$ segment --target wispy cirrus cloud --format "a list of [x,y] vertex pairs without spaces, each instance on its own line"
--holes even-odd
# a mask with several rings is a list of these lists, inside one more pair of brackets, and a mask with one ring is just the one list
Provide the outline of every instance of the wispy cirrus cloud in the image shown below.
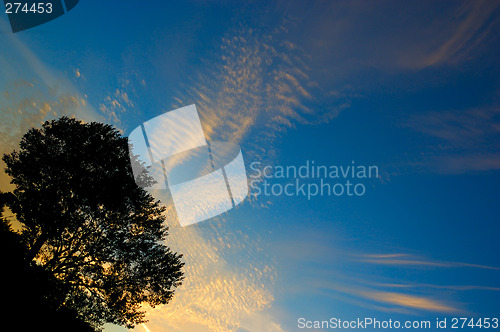
[[426,159],[416,162],[435,171],[446,173],[461,173],[469,171],[483,171],[500,169],[500,155],[499,151],[500,145],[500,110],[494,106],[488,108],[477,108],[462,110],[452,110],[436,112],[429,112],[412,116],[404,125],[435,140],[435,144],[429,147],[420,147],[426,149]]
[[[329,279],[319,279],[314,281],[311,285],[312,292],[317,293],[322,296],[335,298],[342,302],[354,304],[360,307],[368,308],[380,312],[396,312],[414,315],[418,314],[423,311],[442,313],[462,312],[464,310],[461,304],[455,303],[450,299],[446,300],[442,294],[438,297],[436,293],[436,289],[442,290],[444,289],[435,287],[433,291],[430,287],[424,287],[416,285],[412,287],[397,287],[392,284],[387,284],[372,282],[378,278],[373,275],[366,277],[366,276],[339,274],[335,273],[329,275]],[[452,289],[458,291],[462,289]],[[445,288],[449,290],[452,288]]]
[[357,75],[360,71],[377,69],[387,73],[418,70],[430,67],[459,65],[479,55],[493,43],[498,41],[497,36],[498,26],[500,22],[498,13],[500,3],[496,1],[476,1],[442,2],[423,1],[416,3],[402,3],[391,1],[367,3],[363,1],[352,1],[348,2],[322,2],[305,6],[301,3],[287,3],[287,13],[295,18],[296,25],[291,28],[295,38],[291,41],[308,50],[315,68],[323,71],[328,82],[339,82]]
[[[284,286],[288,296],[292,295],[295,299],[312,295],[319,299],[330,298],[336,300],[337,305],[348,304],[382,313],[402,313],[410,315],[419,315],[430,312],[441,313],[466,313],[469,309],[467,304],[455,300],[464,297],[464,292],[499,292],[500,288],[498,284],[483,284],[476,278],[470,278],[470,273],[460,273],[465,269],[473,271],[475,276],[500,272],[500,267],[474,263],[436,260],[423,255],[403,251],[374,253],[365,253],[331,245],[339,239],[303,229],[298,236],[300,243],[294,236],[276,245],[276,254],[282,264],[280,268],[288,274],[302,274],[301,284],[290,283]],[[447,278],[452,273],[464,277]]]
[[[381,303],[389,304],[403,308],[439,312],[462,312],[466,310],[461,304],[451,302],[451,300],[445,301],[441,298],[439,300],[429,294],[434,294],[436,290],[443,291],[453,291],[457,292],[482,290],[493,291],[500,291],[500,288],[496,286],[474,285],[450,285],[415,283],[408,283],[403,280],[399,280],[392,278],[394,282],[377,282],[376,278],[367,279],[362,277],[357,277],[352,279],[358,286],[347,285],[344,289],[348,293]],[[436,269],[456,269],[465,268],[481,270],[491,270],[500,271],[500,267],[490,266],[471,263],[444,261],[437,261],[423,257],[402,253],[391,253],[389,254],[367,254],[351,255],[352,259],[358,262],[397,268],[410,268],[417,269],[422,268],[435,270]]]
[[412,295],[393,292],[373,291],[358,291],[358,294],[363,297],[379,302],[415,309],[431,311],[438,312],[444,312],[449,313],[456,312],[459,310],[452,306],[443,303],[437,300],[432,299],[419,296]]
[[500,136],[500,109],[492,107],[493,108],[477,108],[462,110],[452,110],[436,112],[429,112],[412,116],[408,121],[406,125],[411,128],[430,136],[443,140],[442,147],[446,149],[461,148],[474,148],[481,144],[493,143],[495,148],[500,146],[500,141],[491,140]]
[[454,65],[465,61],[478,51],[480,45],[491,32],[493,26],[498,23],[498,12],[500,5],[497,1],[466,1],[458,3],[444,11],[444,16],[450,19],[443,19],[443,16],[431,20],[429,25],[420,29],[424,38],[416,40],[416,44],[412,46],[408,45],[407,52],[400,54],[399,61],[402,65],[419,69],[431,66],[446,64]]
[[284,131],[299,124],[316,124],[329,121],[337,116],[341,110],[349,107],[349,99],[337,91],[325,91],[311,76],[311,71],[307,64],[307,55],[301,48],[283,38],[287,29],[283,24],[270,31],[265,32],[245,27],[240,27],[223,38],[215,60],[206,63],[207,70],[193,78],[193,84],[187,87],[181,92],[172,108],[194,103],[201,112],[204,128],[207,138],[213,140],[242,142],[252,134],[252,142],[245,141],[246,152],[261,157],[268,158],[272,153],[272,149],[264,148],[264,144],[272,143],[281,136]]
[[373,285],[377,287],[392,288],[419,288],[423,289],[427,288],[432,289],[440,289],[458,291],[472,291],[476,290],[493,291],[500,291],[500,287],[489,286],[473,285],[451,285],[431,284],[415,283],[411,284],[385,283],[373,283]]
[[441,261],[437,261],[426,259],[412,255],[406,254],[387,254],[377,255],[367,254],[355,259],[361,262],[382,265],[424,267],[428,266],[429,267],[458,268],[474,268],[492,270],[500,270],[500,267],[491,266],[476,264],[460,262]]

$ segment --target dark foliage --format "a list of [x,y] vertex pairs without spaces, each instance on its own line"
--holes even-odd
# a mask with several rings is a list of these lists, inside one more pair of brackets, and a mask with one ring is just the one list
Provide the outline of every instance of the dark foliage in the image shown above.
[[24,259],[26,249],[21,242],[21,236],[14,232],[6,220],[0,219],[0,256],[4,269],[0,275],[0,284],[2,288],[2,298],[4,305],[2,312],[4,323],[9,322],[16,330],[27,331],[40,331],[47,330],[57,332],[69,331],[80,332],[92,332],[96,330],[90,325],[78,317],[78,313],[74,310],[60,306],[62,302],[58,295],[63,294],[65,289],[64,285],[41,267],[28,264]]
[[[137,186],[133,178],[127,138],[123,137],[111,126],[94,122],[86,124],[70,118],[64,117],[58,120],[45,122],[41,129],[32,129],[25,134],[20,144],[20,150],[4,156],[7,174],[11,176],[15,189],[8,200],[8,205],[23,227],[18,241],[24,251],[22,255],[32,274],[44,274],[42,279],[53,292],[51,302],[57,304],[59,312],[76,312],[79,317],[96,329],[108,322],[132,327],[144,321],[144,315],[140,308],[141,304],[147,303],[153,306],[167,303],[173,295],[174,289],[182,283],[182,268],[181,255],[171,251],[163,242],[168,230],[164,222],[163,209],[146,191]],[[143,181],[151,181],[145,174]]]

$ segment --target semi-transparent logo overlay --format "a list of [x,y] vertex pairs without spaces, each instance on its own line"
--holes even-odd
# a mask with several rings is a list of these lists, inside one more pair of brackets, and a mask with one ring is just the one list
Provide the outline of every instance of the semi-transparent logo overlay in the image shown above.
[[[195,104],[165,113],[146,122],[133,130],[129,136],[131,160],[139,158],[139,162],[132,162],[132,167],[136,183],[140,186],[157,193],[169,191],[180,223],[181,227],[200,222],[219,215],[231,209],[243,201],[248,194],[248,184],[244,161],[240,148],[232,143],[224,142],[207,142],[202,128],[200,120]],[[157,183],[145,185],[141,178],[146,173]]]

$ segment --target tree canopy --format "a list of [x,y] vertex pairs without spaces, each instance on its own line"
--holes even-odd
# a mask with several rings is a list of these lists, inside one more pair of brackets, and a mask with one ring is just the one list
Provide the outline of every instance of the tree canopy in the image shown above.
[[[24,258],[29,264],[41,267],[59,281],[61,286],[57,291],[61,307],[75,310],[80,318],[97,328],[108,322],[131,327],[146,320],[141,307],[145,302],[152,306],[168,303],[183,279],[181,255],[170,250],[164,243],[168,233],[164,215],[164,207],[134,181],[131,162],[138,162],[135,158],[130,159],[128,148],[128,139],[111,126],[95,122],[86,123],[70,118],[65,117],[45,122],[40,129],[31,129],[22,138],[19,150],[3,156],[6,166],[6,173],[11,176],[15,188],[7,203],[22,227],[20,235],[26,251]],[[143,181],[153,181],[143,173]]]

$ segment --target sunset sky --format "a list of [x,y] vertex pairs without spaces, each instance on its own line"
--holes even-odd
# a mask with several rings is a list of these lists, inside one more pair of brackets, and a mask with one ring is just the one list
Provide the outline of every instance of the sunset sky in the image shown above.
[[[298,331],[297,319],[320,320],[372,317],[381,320],[431,320],[458,317],[500,317],[500,47],[500,1],[258,1],[249,3],[204,1],[128,1],[82,1],[64,16],[36,28],[13,34],[6,15],[0,13],[0,154],[12,152],[27,129],[63,115],[113,124],[127,136],[140,124],[167,111],[196,104],[207,141],[227,141],[240,145],[248,175],[254,174],[249,165],[300,167],[308,162],[327,166],[376,165],[379,178],[357,179],[367,190],[362,196],[252,195],[222,216],[181,228],[171,203],[167,202],[170,231],[166,244],[184,255],[186,279],[169,305],[147,310],[148,323],[136,327],[135,331],[212,331],[265,332]],[[9,178],[1,172],[0,190],[10,191]],[[296,180],[269,178],[270,185]],[[105,331],[124,331],[121,327],[107,325]],[[303,183],[316,183],[318,179],[302,179]]]

